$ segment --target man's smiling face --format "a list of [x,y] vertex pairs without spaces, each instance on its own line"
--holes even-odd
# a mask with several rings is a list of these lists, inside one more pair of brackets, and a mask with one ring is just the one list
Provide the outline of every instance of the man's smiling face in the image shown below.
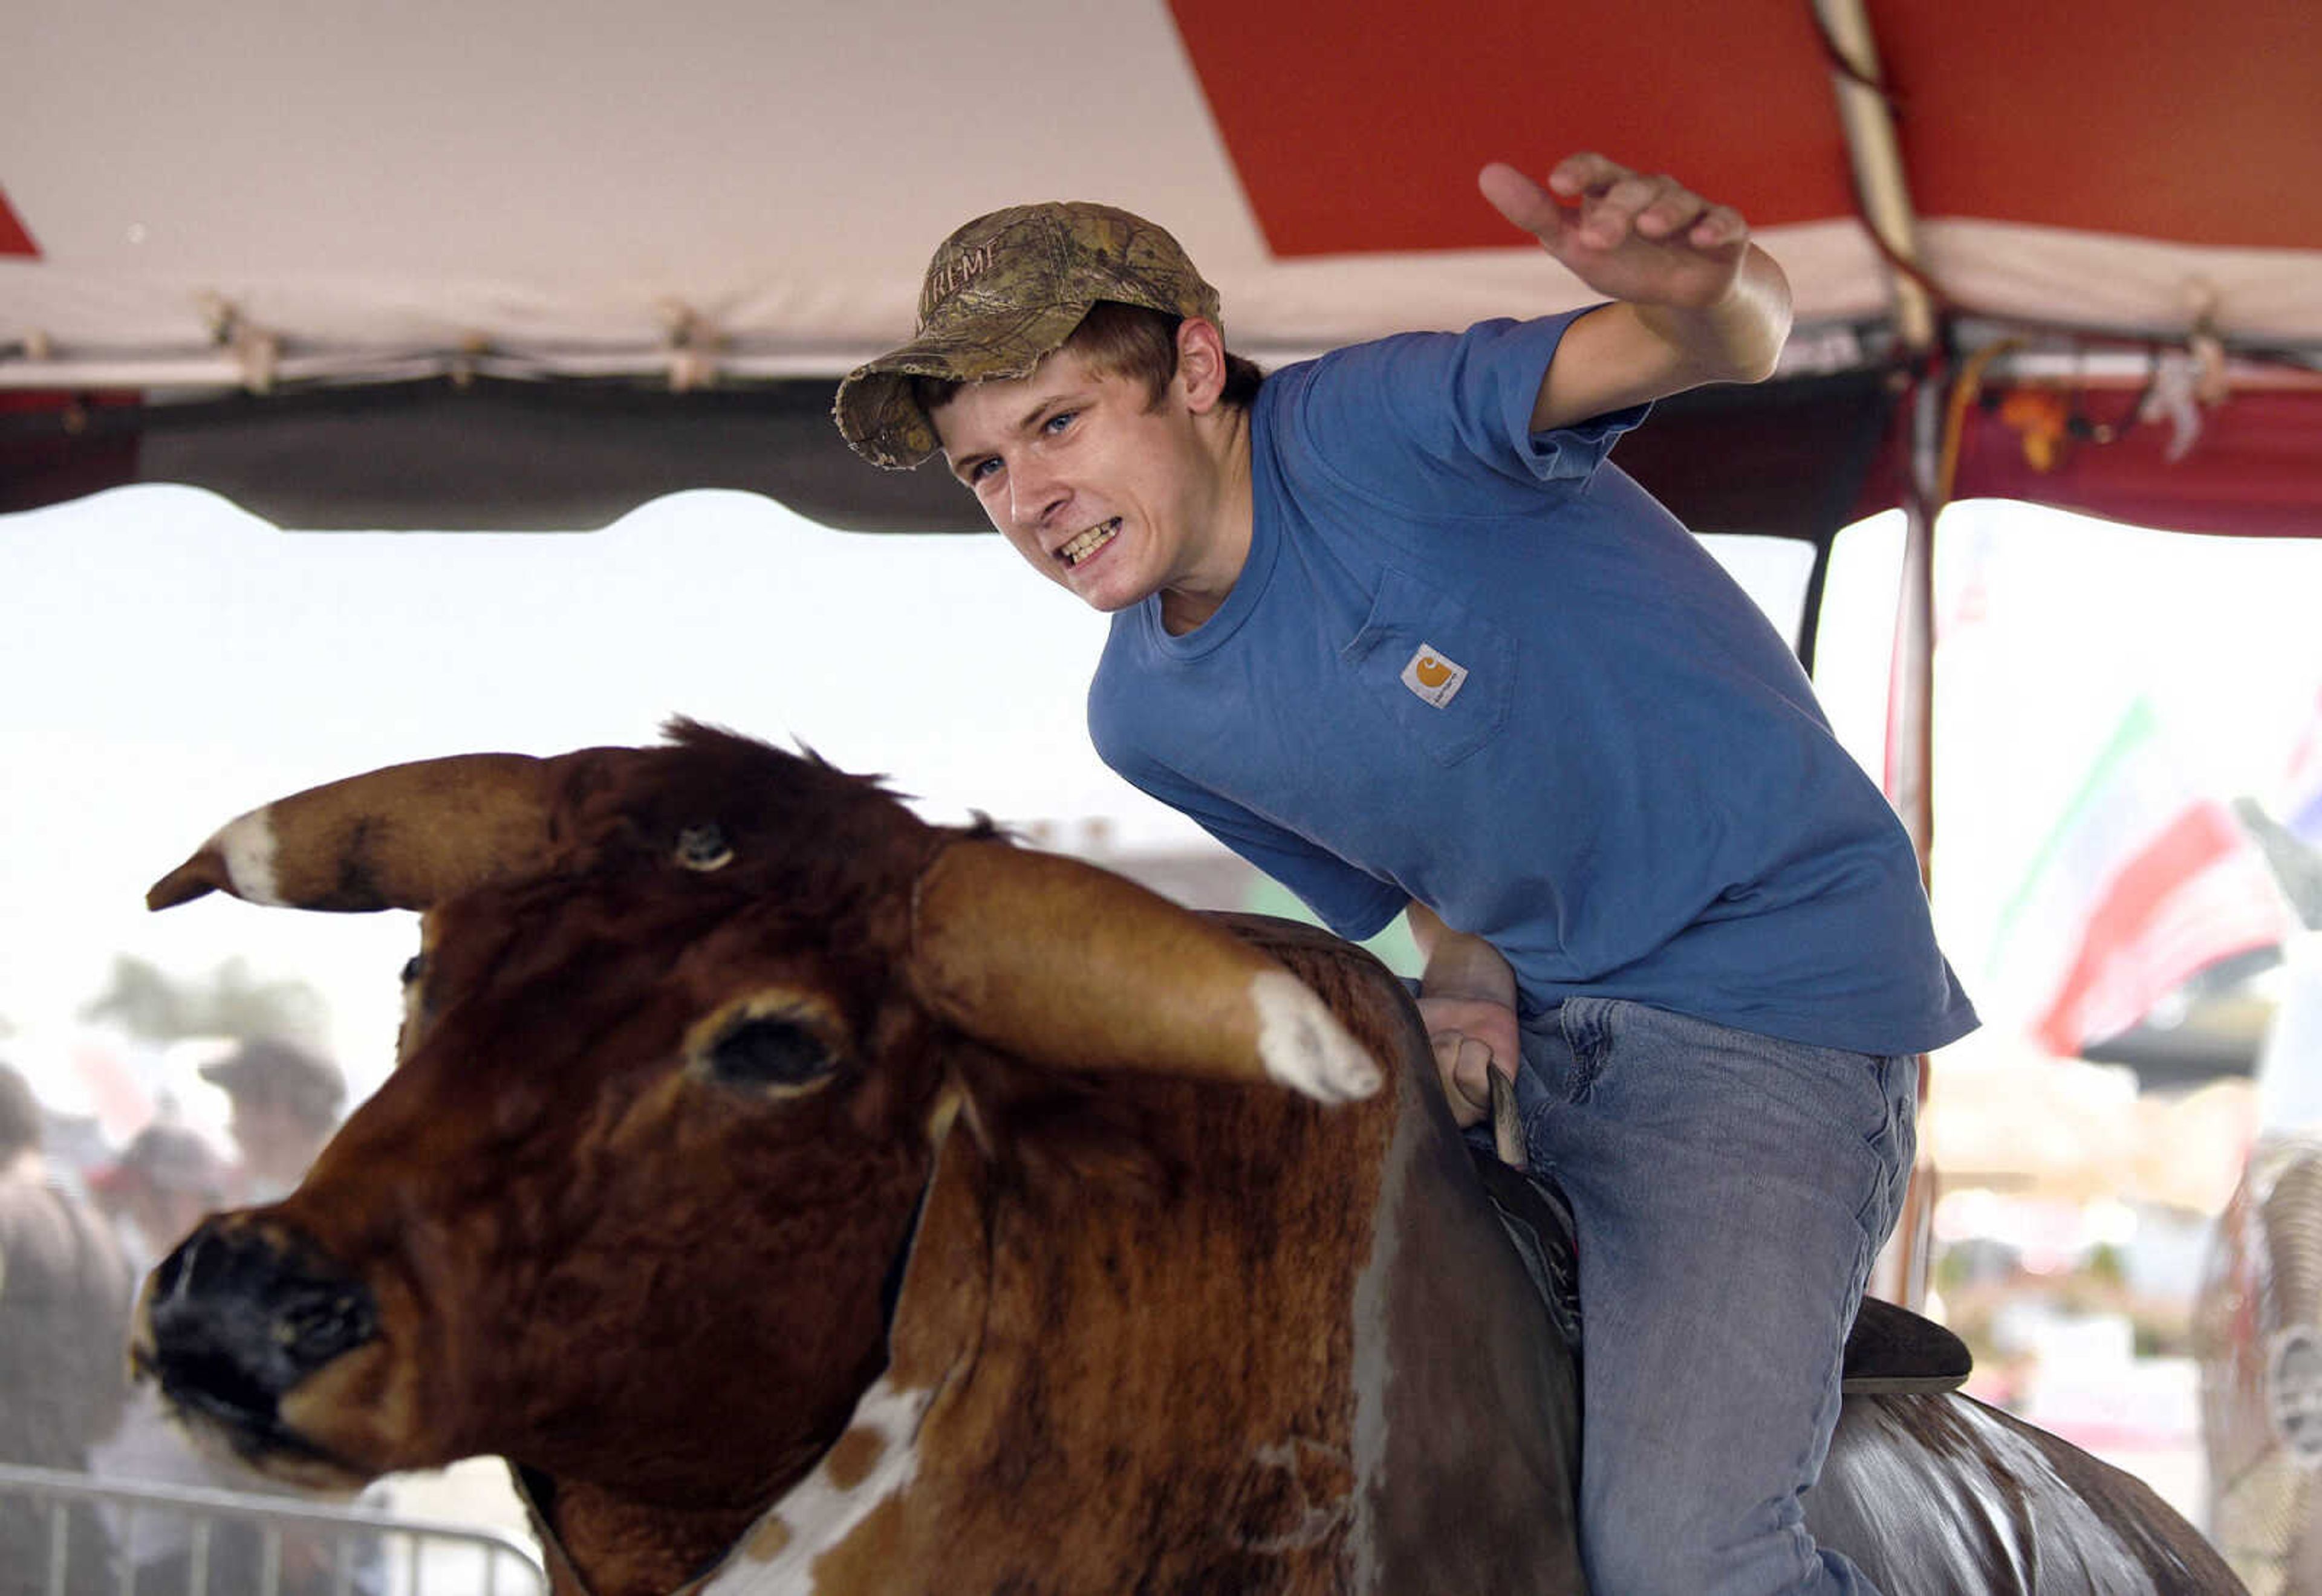
[[1102,369],[1068,346],[1045,358],[1028,377],[967,384],[931,414],[950,469],[975,494],[992,523],[1034,568],[1101,612],[1120,611],[1165,588],[1193,604],[1194,622],[1207,616],[1238,575],[1248,538],[1221,524],[1219,463],[1205,444],[1182,369],[1155,403],[1142,380]]

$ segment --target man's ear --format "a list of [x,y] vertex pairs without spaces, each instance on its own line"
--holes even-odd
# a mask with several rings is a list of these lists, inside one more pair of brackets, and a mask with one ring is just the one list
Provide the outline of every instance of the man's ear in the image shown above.
[[1227,362],[1221,331],[1215,323],[1201,317],[1189,317],[1181,322],[1176,332],[1178,380],[1183,383],[1189,409],[1195,415],[1205,414],[1215,407],[1226,384]]

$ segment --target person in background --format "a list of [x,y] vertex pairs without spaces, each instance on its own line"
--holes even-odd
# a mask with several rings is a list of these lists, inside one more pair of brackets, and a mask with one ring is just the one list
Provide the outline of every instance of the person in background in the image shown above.
[[[239,1184],[292,1186],[329,1130],[337,1075],[317,1059],[273,1044],[257,1042],[213,1066],[240,1084],[233,1122],[250,1163],[239,1172],[189,1127],[157,1123],[138,1133],[115,1163],[92,1179],[93,1191],[127,1231],[124,1241],[141,1280],[209,1214],[233,1205]],[[196,1569],[195,1514],[151,1506],[133,1514],[107,1510],[113,1539],[133,1567],[137,1596],[184,1596],[197,1589],[219,1593],[257,1591],[264,1582],[265,1546],[258,1522],[229,1514],[213,1514],[201,1569]],[[119,1427],[92,1453],[91,1469],[112,1484],[184,1486],[254,1495],[283,1494],[281,1487],[198,1450],[169,1416],[153,1383],[138,1383]],[[291,1526],[282,1531],[277,1585],[283,1596],[375,1595],[384,1586],[384,1558],[376,1537]],[[349,1563],[349,1583],[337,1579],[337,1562],[343,1554]]]
[[228,1206],[235,1181],[234,1171],[199,1133],[181,1125],[155,1123],[140,1131],[113,1164],[91,1176],[92,1196],[114,1220],[133,1272],[141,1279],[207,1214]]
[[[127,1392],[125,1377],[131,1277],[120,1248],[101,1218],[50,1180],[42,1148],[43,1118],[38,1100],[22,1074],[0,1063],[0,1463],[64,1471],[87,1471],[92,1447],[119,1420]],[[52,1518],[44,1502],[0,1492],[0,1596],[28,1596],[49,1590]],[[65,1515],[69,1596],[112,1589],[109,1543],[96,1515],[77,1508]]]
[[257,1038],[243,1043],[234,1052],[201,1068],[201,1076],[227,1092],[233,1105],[230,1130],[243,1160],[238,1199],[253,1204],[279,1200],[297,1185],[337,1125],[345,1096],[344,1080],[334,1064],[297,1045],[275,1039]]
[[[155,1123],[138,1133],[114,1164],[92,1176],[92,1193],[115,1219],[138,1281],[208,1213],[225,1206],[235,1178],[232,1167],[197,1133],[180,1126]],[[155,1484],[222,1490],[245,1488],[245,1482],[224,1477],[168,1417],[155,1386],[142,1382],[133,1388],[120,1426],[91,1452],[91,1471],[109,1483],[128,1487]],[[193,1588],[193,1516],[185,1512],[152,1507],[133,1514],[109,1505],[105,1514],[114,1542],[133,1570],[138,1596],[178,1596]],[[206,1588],[215,1591],[255,1590],[260,1577],[259,1536],[250,1523],[227,1518],[215,1521],[210,1541]]]

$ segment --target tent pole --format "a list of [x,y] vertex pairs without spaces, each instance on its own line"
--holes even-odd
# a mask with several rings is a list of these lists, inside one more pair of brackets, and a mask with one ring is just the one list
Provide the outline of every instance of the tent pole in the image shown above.
[[[1886,789],[1913,842],[1924,883],[1931,880],[1933,829],[1932,763],[1933,536],[1941,503],[1940,442],[1944,405],[1943,383],[1934,375],[1938,352],[1938,307],[1922,275],[1915,214],[1870,22],[1862,0],[1813,0],[1815,16],[1833,57],[1833,79],[1861,214],[1888,263],[1898,351],[1915,376],[1910,397],[1906,544],[1889,686]],[[1870,1291],[1914,1309],[1924,1306],[1929,1287],[1936,1177],[1932,1159],[1923,1148],[1912,1171],[1893,1236],[1873,1264]],[[1927,1102],[1932,1069],[1921,1056],[1919,1105]]]
[[[1877,237],[1888,261],[1916,268],[1920,258],[1915,213],[1901,158],[1898,137],[1887,96],[1875,37],[1862,0],[1814,0],[1814,8],[1825,41],[1836,58],[1832,74],[1862,219]],[[1936,308],[1924,281],[1890,265],[1888,275],[1894,297],[1896,333],[1906,352],[1916,357],[1933,350],[1936,341]]]

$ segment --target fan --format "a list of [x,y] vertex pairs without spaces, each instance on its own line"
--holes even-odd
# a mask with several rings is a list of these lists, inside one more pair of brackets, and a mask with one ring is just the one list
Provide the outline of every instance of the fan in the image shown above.
[[2201,1370],[2203,1425],[2209,1480],[2209,1534],[2253,1596],[2322,1596],[2322,1137],[2287,1134],[2262,1138],[2253,1149],[2239,1186],[2219,1221],[2193,1319],[2194,1345]]

